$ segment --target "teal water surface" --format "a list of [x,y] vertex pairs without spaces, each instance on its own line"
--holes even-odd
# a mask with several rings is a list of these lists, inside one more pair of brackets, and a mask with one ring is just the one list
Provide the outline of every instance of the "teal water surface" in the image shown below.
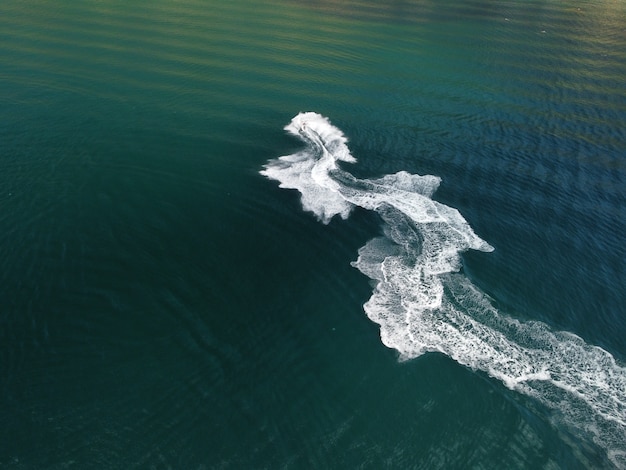
[[[626,64],[625,5],[619,1],[593,0],[573,4],[549,1],[345,2],[145,1],[27,2],[8,0],[0,5],[0,458],[2,468],[625,468],[626,391],[621,384],[626,348],[624,237],[626,230]],[[368,278],[352,266],[361,247],[384,231],[380,215],[360,208],[325,225],[301,207],[299,192],[282,189],[259,173],[270,160],[301,151],[305,145],[282,129],[301,111],[316,111],[342,130],[358,163],[342,165],[361,182],[402,171],[442,178],[433,200],[457,210],[494,252],[464,252],[461,275],[484,293],[497,313],[525,325],[537,321],[553,332],[568,332],[606,351],[615,367],[589,367],[590,384],[610,371],[616,387],[600,391],[616,405],[600,418],[587,409],[570,409],[569,392],[542,400],[516,389],[465,357],[452,357],[444,347],[401,362],[397,349],[381,343],[381,329],[363,311],[374,290]]]

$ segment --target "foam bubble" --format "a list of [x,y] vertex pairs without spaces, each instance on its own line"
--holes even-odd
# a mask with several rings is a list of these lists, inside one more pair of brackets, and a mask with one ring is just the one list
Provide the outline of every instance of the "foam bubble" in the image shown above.
[[316,113],[309,112],[297,114],[285,128],[290,134],[299,138],[307,145],[304,150],[297,153],[272,160],[266,164],[261,174],[280,182],[280,187],[290,189],[297,189],[301,194],[302,203],[304,210],[312,212],[326,225],[337,214],[346,220],[354,206],[339,193],[340,184],[329,175],[332,171],[337,169],[337,161],[342,161],[354,163],[356,159],[352,157],[346,144],[348,140],[339,129],[331,125],[328,119]]
[[373,294],[363,308],[370,319],[380,325],[381,339],[385,345],[398,351],[402,360],[412,359],[426,352],[442,352],[466,367],[485,372],[504,383],[508,388],[533,397],[552,408],[559,421],[578,430],[607,452],[607,457],[618,467],[626,467],[626,369],[604,350],[587,344],[578,336],[565,332],[555,332],[542,322],[521,322],[497,311],[487,297],[458,272],[461,266],[461,253],[470,249],[492,251],[492,247],[475,234],[467,222],[457,210],[430,199],[440,183],[440,178],[400,172],[374,179],[358,179],[338,166],[339,161],[354,163],[356,159],[350,154],[344,134],[324,117],[315,113],[300,113],[284,129],[307,144],[301,152],[269,161],[261,173],[280,182],[280,187],[296,189],[301,193],[303,207],[327,224],[336,214],[345,219],[355,206],[378,212],[382,219],[384,236],[372,240],[359,250],[358,259],[352,264],[375,283]]

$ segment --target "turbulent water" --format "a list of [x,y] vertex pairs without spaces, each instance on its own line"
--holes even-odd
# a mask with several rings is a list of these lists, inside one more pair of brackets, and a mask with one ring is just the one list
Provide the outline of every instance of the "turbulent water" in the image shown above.
[[279,182],[281,187],[300,191],[303,209],[313,213],[326,225],[336,214],[346,220],[355,206],[377,212],[382,219],[384,236],[373,239],[360,249],[358,260],[352,264],[375,282],[372,296],[364,306],[367,316],[380,326],[382,343],[399,351],[401,359],[413,359],[427,352],[440,352],[473,369],[483,371],[500,380],[509,388],[531,396],[554,409],[556,420],[569,427],[576,428],[606,450],[611,461],[618,467],[626,467],[626,370],[605,350],[587,343],[572,333],[552,330],[541,322],[523,322],[502,314],[491,305],[488,297],[479,290],[461,273],[461,253],[470,249],[490,252],[494,248],[475,234],[458,210],[435,201],[431,198],[441,182],[439,177],[400,172],[374,179],[357,179],[340,166],[340,162],[356,163],[347,146],[347,137],[324,116],[311,112],[296,115],[284,129],[305,142],[305,148],[297,153],[271,160],[260,173]]

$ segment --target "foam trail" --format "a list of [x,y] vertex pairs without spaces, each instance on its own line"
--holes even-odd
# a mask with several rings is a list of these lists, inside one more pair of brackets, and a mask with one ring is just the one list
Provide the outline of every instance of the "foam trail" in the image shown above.
[[312,212],[325,224],[337,215],[346,220],[355,206],[378,212],[383,220],[384,236],[372,240],[359,250],[359,256],[353,265],[376,283],[372,296],[363,307],[369,318],[380,325],[381,338],[384,344],[397,350],[403,360],[414,358],[426,352],[440,352],[471,369],[483,371],[500,380],[509,388],[533,397],[553,409],[557,420],[605,450],[609,460],[618,468],[626,468],[626,369],[603,349],[590,345],[571,333],[554,331],[541,322],[520,322],[497,311],[487,297],[458,272],[461,266],[460,254],[469,249],[492,251],[492,247],[475,234],[467,222],[457,210],[430,199],[441,181],[438,177],[417,175],[401,172],[376,179],[358,179],[339,167],[338,162],[356,163],[347,146],[347,138],[323,116],[309,112],[296,115],[284,129],[307,144],[301,152],[268,161],[261,173],[280,182],[280,187],[299,190],[304,210]]

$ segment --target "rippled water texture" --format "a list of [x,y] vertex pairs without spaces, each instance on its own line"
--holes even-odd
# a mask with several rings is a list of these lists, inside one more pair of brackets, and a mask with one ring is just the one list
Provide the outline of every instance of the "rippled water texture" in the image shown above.
[[[624,468],[623,447],[625,337],[626,123],[624,3],[604,0],[569,3],[547,1],[349,2],[52,1],[5,1],[0,3],[0,451],[1,468]],[[310,145],[282,129],[304,110],[321,113],[348,139],[349,152],[326,182],[333,199],[322,214],[303,211],[299,191],[287,191],[258,173],[278,157],[306,152]],[[441,215],[458,231],[454,238],[427,238],[424,226],[398,225],[397,212],[372,210],[391,187],[422,196],[423,207],[398,194],[393,203]],[[419,322],[410,319],[412,342],[404,342],[383,322],[417,305],[433,307]],[[491,347],[498,340],[501,362],[475,361],[476,337]],[[547,355],[559,370],[536,367]],[[391,283],[381,285],[382,273],[398,273]]]

